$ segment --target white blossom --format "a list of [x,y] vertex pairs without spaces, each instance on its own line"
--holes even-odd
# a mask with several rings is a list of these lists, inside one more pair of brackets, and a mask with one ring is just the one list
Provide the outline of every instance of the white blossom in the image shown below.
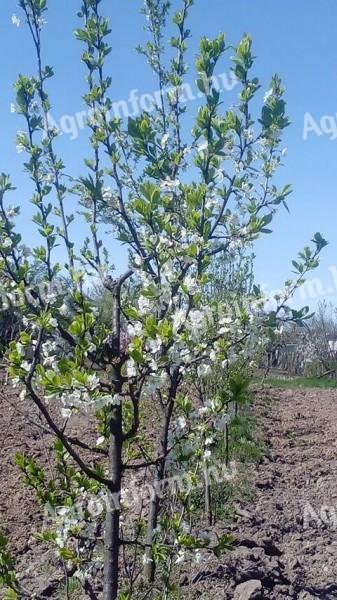
[[122,400],[122,396],[121,395],[117,393],[116,395],[115,393],[111,400],[112,407],[113,406],[118,406],[120,405]]
[[223,432],[226,430],[226,427],[229,422],[229,415],[227,414],[225,414],[222,416],[217,420],[215,425],[217,430]]
[[217,169],[215,173],[214,181],[217,183],[222,183],[224,180],[224,171],[221,169]]
[[268,100],[273,94],[273,89],[270,89],[265,93],[264,98],[264,102],[265,104]]
[[69,307],[66,302],[63,302],[63,303],[59,309],[58,310],[61,315],[65,317],[66,317],[70,316],[71,312]]
[[184,429],[185,428],[187,424],[186,419],[185,417],[178,417],[177,422],[178,425],[180,429]]
[[40,29],[42,29],[43,26],[47,24],[47,20],[42,17],[39,17],[37,20],[37,24]]
[[138,306],[139,310],[141,313],[145,313],[149,311],[151,308],[151,303],[149,299],[142,295],[140,295],[138,302]]
[[155,339],[151,339],[148,341],[148,345],[151,353],[155,354],[159,352],[162,346],[162,342],[161,338],[157,335]]
[[15,217],[16,213],[15,207],[11,206],[9,207],[8,207],[6,211],[6,215],[8,219],[13,219]]
[[168,133],[167,133],[162,136],[160,144],[163,149],[166,147],[168,141],[170,136],[169,135]]
[[174,193],[178,191],[180,186],[180,181],[176,179],[174,180],[173,180],[168,177],[163,181],[161,183],[161,190],[164,192],[170,192]]
[[133,262],[136,267],[140,268],[143,264],[144,261],[143,261],[142,257],[138,256],[136,256],[133,258]]
[[202,378],[210,374],[211,370],[211,366],[208,364],[200,364],[197,368],[197,372],[199,377]]
[[63,418],[68,418],[70,417],[72,413],[71,409],[63,407],[61,409],[61,413]]
[[88,389],[93,390],[99,385],[99,380],[96,374],[95,373],[91,375],[90,375],[88,379],[88,385],[87,383]]
[[129,378],[136,377],[137,373],[135,361],[133,359],[129,359],[126,364],[127,366],[127,375]]
[[21,21],[19,17],[15,14],[13,13],[12,17],[11,18],[12,24],[16,26],[17,27],[19,27],[21,23]]
[[19,398],[20,396],[20,400],[22,400],[22,401],[26,399],[27,395],[26,389],[23,389],[20,393]]
[[193,295],[197,293],[199,291],[200,287],[196,279],[190,275],[190,274],[185,277],[184,281],[184,285],[186,288],[189,294]]
[[213,444],[214,442],[214,438],[211,436],[210,436],[205,439],[205,446],[208,446]]
[[181,550],[179,550],[177,554],[177,557],[175,561],[175,564],[180,564],[185,561],[186,554],[185,551]]
[[142,330],[142,323],[140,322],[136,322],[133,324],[128,324],[127,329],[128,334],[131,339],[141,334]]
[[1,244],[3,248],[11,248],[12,246],[12,240],[8,237],[6,238],[5,238]]
[[254,138],[254,131],[250,128],[243,130],[243,134],[245,138],[248,142],[252,142]]
[[205,141],[200,143],[197,147],[198,152],[202,152],[208,149],[208,143],[205,139]]

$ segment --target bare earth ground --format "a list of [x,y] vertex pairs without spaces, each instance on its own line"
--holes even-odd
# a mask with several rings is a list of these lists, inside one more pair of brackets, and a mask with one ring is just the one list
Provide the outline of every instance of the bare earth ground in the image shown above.
[[[337,598],[337,522],[335,517],[337,508],[337,423],[336,414],[337,392],[333,390],[270,390],[264,393],[256,408],[260,424],[270,445],[270,453],[256,469],[254,474],[256,493],[252,505],[244,507],[233,532],[237,540],[237,547],[210,578],[206,576],[203,597],[243,600],[254,598],[282,599],[293,598],[304,600],[319,598],[326,600]],[[213,579],[214,591],[210,591],[210,583]],[[315,518],[310,522],[309,514]],[[221,581],[215,582],[216,575]],[[324,507],[329,507],[325,514]]]
[[[337,597],[337,519],[337,447],[337,392],[333,390],[268,390],[258,396],[255,409],[259,427],[269,446],[269,455],[253,468],[255,495],[251,505],[240,507],[232,532],[236,539],[234,551],[216,561],[203,562],[193,576],[181,579],[181,599],[201,598],[247,600],[255,598],[280,599],[293,598],[303,600],[318,598],[329,600]],[[41,516],[32,493],[27,490],[13,461],[14,451],[29,451],[36,459],[48,460],[46,449],[50,440],[0,396],[0,526],[9,537],[12,550],[19,555],[19,569],[26,582],[38,576],[40,592],[44,590],[45,598],[52,597],[53,580],[57,575],[53,556],[35,542],[34,536],[41,523]],[[6,398],[23,409],[22,403],[6,389]]]
[[19,400],[17,394],[11,389],[0,384],[0,529],[8,538],[10,551],[17,559],[17,570],[21,580],[26,584],[28,588],[44,592],[47,597],[51,597],[51,592],[55,587],[60,577],[53,552],[47,548],[45,544],[38,544],[35,537],[41,529],[43,521],[43,515],[37,503],[35,493],[24,484],[22,475],[14,461],[16,452],[24,453],[46,466],[52,475],[52,466],[49,462],[49,447],[53,439],[34,424],[35,420],[39,422],[38,418],[34,411],[29,412],[30,421],[27,417],[27,408],[24,401]]

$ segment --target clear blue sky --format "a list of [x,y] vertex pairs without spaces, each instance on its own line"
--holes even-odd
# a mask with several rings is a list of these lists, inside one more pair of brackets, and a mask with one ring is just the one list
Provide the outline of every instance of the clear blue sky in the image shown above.
[[[276,1],[264,0],[197,0],[190,16],[193,39],[191,43],[190,63],[195,55],[198,39],[201,35],[214,36],[221,30],[226,33],[228,42],[236,44],[244,32],[251,33],[257,58],[255,69],[266,91],[271,74],[277,72],[283,79],[287,89],[286,96],[291,125],[286,132],[284,145],[289,148],[279,180],[293,184],[294,192],[290,201],[291,215],[282,210],[274,224],[274,234],[257,243],[256,279],[271,289],[279,287],[290,274],[291,261],[317,229],[330,241],[317,273],[326,289],[331,288],[328,298],[337,304],[337,286],[327,268],[337,263],[337,140],[330,140],[331,135],[308,132],[307,140],[303,140],[304,114],[310,113],[319,127],[321,116],[328,115],[334,118],[335,134],[337,138],[337,0]],[[27,239],[32,238],[32,230],[28,222],[29,206],[29,186],[22,170],[23,155],[16,154],[14,139],[16,130],[21,126],[20,118],[10,113],[10,103],[14,100],[13,84],[18,73],[34,73],[34,62],[31,42],[25,26],[18,28],[11,24],[12,13],[22,16],[15,0],[2,0],[0,7],[0,50],[2,58],[0,72],[0,110],[1,126],[0,149],[0,171],[9,172],[18,188],[15,201],[22,206]],[[84,79],[85,69],[79,62],[81,45],[73,39],[73,29],[79,25],[76,15],[81,0],[49,0],[48,24],[45,30],[45,63],[54,65],[56,76],[50,88],[53,106],[52,113],[56,121],[64,114],[72,115],[84,108],[81,97],[85,88]],[[103,0],[102,6],[111,19],[113,50],[110,63],[113,80],[112,95],[114,100],[128,98],[131,89],[139,89],[139,94],[156,90],[156,84],[142,58],[135,53],[134,48],[144,37],[143,18],[139,13],[142,0]],[[77,140],[71,142],[65,134],[59,142],[69,172],[79,175],[86,148],[86,134],[82,131]],[[117,265],[124,260],[116,246],[115,261]],[[218,71],[228,71],[228,63],[224,63]],[[180,2],[173,0],[173,6],[178,7]],[[317,300],[308,301],[314,306]],[[192,102],[191,111],[196,109]]]

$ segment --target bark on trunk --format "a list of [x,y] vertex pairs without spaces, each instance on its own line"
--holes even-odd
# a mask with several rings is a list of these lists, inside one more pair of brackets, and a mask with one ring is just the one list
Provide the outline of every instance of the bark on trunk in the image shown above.
[[226,423],[225,428],[225,463],[228,468],[229,462],[229,425],[230,424]]
[[[163,459],[157,469],[156,477],[154,481],[154,487],[149,509],[148,522],[145,557],[144,574],[146,580],[151,584],[154,580],[156,566],[153,557],[152,547],[154,539],[154,533],[158,523],[158,518],[160,510],[161,498],[161,485],[165,476],[166,458]],[[168,435],[170,423],[174,406],[174,398],[177,384],[175,383],[171,390],[171,398],[164,419],[160,444],[159,454],[165,457],[168,449]]]
[[105,529],[105,536],[104,583],[104,600],[116,600],[118,592],[119,566],[119,552],[120,540],[119,536],[120,520],[120,501],[121,479],[122,445],[121,407],[114,407],[112,412],[111,429],[111,436],[109,452],[110,464],[110,474],[112,482],[111,489],[108,490],[108,500]]
[[148,521],[148,526],[146,543],[147,545],[145,555],[144,575],[147,581],[151,584],[154,580],[155,572],[155,563],[153,558],[152,545],[154,540],[155,530],[158,524],[158,519],[160,508],[160,494],[159,490],[161,481],[163,481],[164,474],[164,470],[163,468],[155,479],[154,488],[154,492],[150,503]]
[[205,495],[205,515],[206,515],[209,526],[213,525],[212,524],[212,517],[211,488],[209,474],[207,465],[205,465],[204,472]]
[[[122,418],[122,404],[111,407],[110,420],[109,466],[111,484],[110,488],[108,491],[108,499],[105,529],[104,552],[104,585],[103,600],[116,600],[118,594],[119,572],[120,526],[120,497],[122,478],[122,455],[123,441]],[[114,360],[112,367],[112,380],[115,393],[118,394],[122,391],[122,384],[121,371],[119,362],[121,347],[120,341],[121,335],[121,308],[120,293],[122,280],[118,280],[111,289],[114,300],[112,319],[113,332],[112,349]]]

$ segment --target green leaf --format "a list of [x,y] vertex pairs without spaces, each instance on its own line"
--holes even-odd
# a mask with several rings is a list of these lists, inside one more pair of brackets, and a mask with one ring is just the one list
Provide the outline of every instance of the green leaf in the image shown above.
[[76,556],[72,550],[68,548],[63,548],[59,549],[59,551],[60,556],[65,560],[73,560],[77,557]]
[[144,358],[142,353],[141,351],[137,349],[132,349],[134,350],[130,351],[130,355],[137,364],[141,364],[144,362]]
[[8,589],[5,593],[3,597],[3,600],[18,600],[19,597],[15,591],[16,590],[10,589]]
[[233,549],[233,547],[234,537],[229,535],[223,535],[219,540],[219,541],[217,545],[213,550],[214,554],[218,559],[225,551],[229,551]]

